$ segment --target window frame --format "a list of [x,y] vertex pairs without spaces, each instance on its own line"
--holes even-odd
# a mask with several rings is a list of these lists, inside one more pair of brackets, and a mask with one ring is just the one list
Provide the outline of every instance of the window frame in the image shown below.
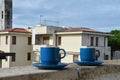
[[32,43],[32,38],[30,37],[28,37],[28,45],[31,45]]
[[96,37],[96,46],[98,46],[99,42],[99,37]]
[[94,46],[94,37],[90,37],[90,46]]
[[1,18],[3,19],[4,18],[4,14],[2,10],[1,12]]
[[6,40],[5,38],[6,42],[5,43],[7,46],[8,42],[8,36],[6,36]]
[[12,36],[12,44],[15,45],[16,45],[16,36]]
[[0,37],[0,45],[2,41],[1,39],[1,35]]
[[61,36],[59,36],[58,39],[58,45],[61,45]]
[[40,45],[41,43],[40,36],[39,35],[35,35],[35,43],[36,45]]
[[27,60],[30,61],[31,61],[31,53],[29,51],[27,54]]

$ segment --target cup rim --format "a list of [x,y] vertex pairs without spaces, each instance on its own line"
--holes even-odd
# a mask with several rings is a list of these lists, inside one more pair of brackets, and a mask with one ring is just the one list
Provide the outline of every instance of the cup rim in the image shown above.
[[60,48],[58,47],[53,46],[50,46],[46,47],[40,47],[43,48]]
[[82,49],[96,49],[94,48],[79,48]]

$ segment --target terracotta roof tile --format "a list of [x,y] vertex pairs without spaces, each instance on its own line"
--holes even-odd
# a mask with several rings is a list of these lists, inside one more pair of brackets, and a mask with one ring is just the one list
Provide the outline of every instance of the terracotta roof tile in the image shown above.
[[76,32],[80,31],[89,32],[96,32],[103,33],[99,31],[98,31],[88,28],[66,28],[62,31],[65,32]]
[[31,32],[23,28],[7,28],[9,29],[1,30],[0,31],[1,32],[13,32],[26,33],[31,33]]

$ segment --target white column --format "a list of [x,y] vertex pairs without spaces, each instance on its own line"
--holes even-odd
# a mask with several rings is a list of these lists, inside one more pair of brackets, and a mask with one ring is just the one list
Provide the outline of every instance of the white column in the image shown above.
[[34,46],[35,42],[35,29],[33,29],[32,32],[32,43]]
[[57,46],[56,43],[56,35],[57,34],[53,33],[53,45],[56,46]]
[[108,60],[109,59],[111,59],[111,50],[108,46],[108,37],[105,37],[105,54],[109,56]]

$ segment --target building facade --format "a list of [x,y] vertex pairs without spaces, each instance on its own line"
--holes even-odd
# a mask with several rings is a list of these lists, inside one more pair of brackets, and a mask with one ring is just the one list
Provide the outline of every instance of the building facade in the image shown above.
[[[0,50],[4,51],[5,52],[15,52],[16,54],[16,55],[12,57],[8,56],[5,60],[2,60],[1,64],[0,64],[2,68],[6,68],[16,66],[20,66],[31,65],[33,61],[34,62],[40,62],[40,48],[42,47],[53,46],[63,48],[67,53],[66,57],[65,58],[61,60],[61,62],[72,63],[73,63],[74,60],[80,60],[80,48],[95,48],[100,51],[100,55],[99,60],[110,59],[111,57],[111,51],[109,46],[108,45],[108,36],[110,36],[110,35],[105,33],[94,30],[87,28],[64,28],[52,26],[43,26],[37,25],[35,28],[30,30],[31,29],[15,28],[11,28],[3,30],[0,31]],[[62,51],[61,54],[62,56]]]
[[14,66],[18,66],[31,65],[32,61],[32,51],[31,36],[31,32],[27,31],[26,29],[18,28],[11,28],[13,29],[9,29],[1,30],[0,33],[0,50],[4,51],[5,52],[14,52],[15,54],[15,56],[11,57],[9,56],[5,58],[7,59],[3,60],[2,59],[2,64],[1,62],[2,68],[6,68]]
[[3,30],[8,28],[12,28],[12,0],[2,0],[2,2],[0,6],[0,30]]
[[[37,26],[37,27],[33,29],[32,37],[33,45],[33,51],[38,51],[38,52],[40,51],[40,47],[45,46],[54,46],[62,48],[66,50],[67,54],[67,56],[63,59],[60,61],[64,62],[71,63],[75,60],[80,60],[80,48],[86,47],[84,48],[86,48],[90,47],[95,48],[100,51],[100,55],[99,60],[110,59],[111,57],[111,53],[110,53],[111,51],[109,46],[108,48],[108,36],[110,36],[110,35],[105,33],[94,30],[87,28],[66,28],[56,27],[58,28],[51,26]],[[36,55],[36,58],[34,59],[38,59],[35,61],[39,61],[39,57],[37,56],[40,56],[39,53],[34,55]]]

